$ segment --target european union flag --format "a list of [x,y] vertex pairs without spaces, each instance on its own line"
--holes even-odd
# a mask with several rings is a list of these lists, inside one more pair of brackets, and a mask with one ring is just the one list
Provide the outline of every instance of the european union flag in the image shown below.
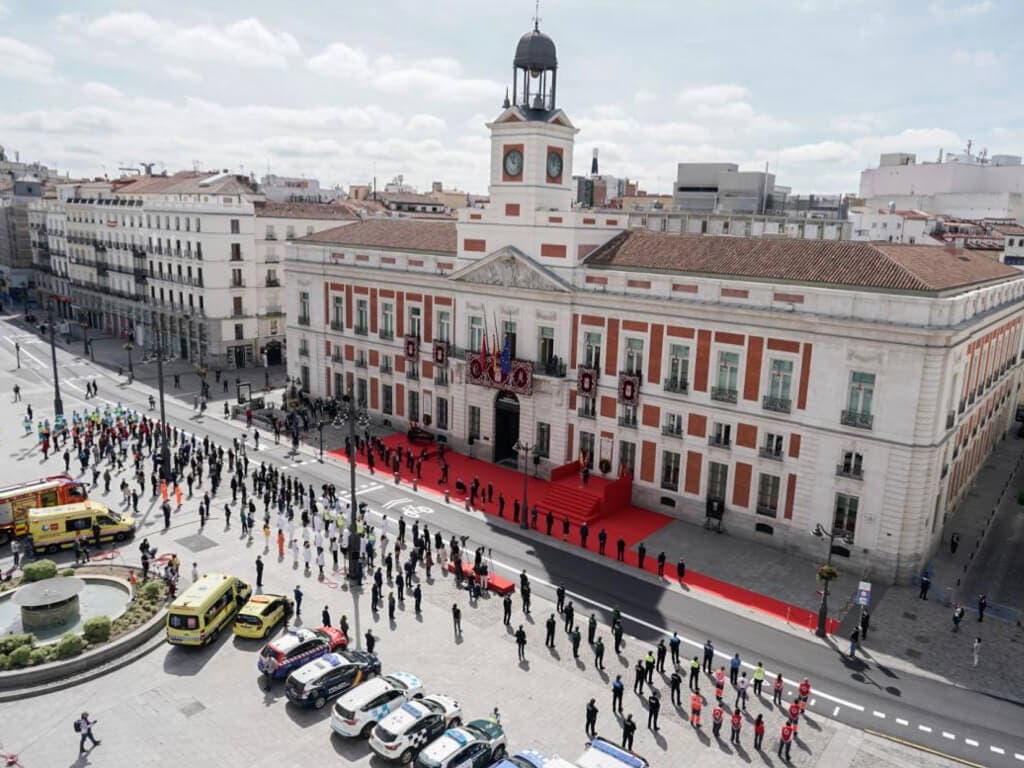
[[506,334],[504,340],[499,362],[502,375],[506,377],[509,375],[512,369],[511,348],[511,341],[510,336]]

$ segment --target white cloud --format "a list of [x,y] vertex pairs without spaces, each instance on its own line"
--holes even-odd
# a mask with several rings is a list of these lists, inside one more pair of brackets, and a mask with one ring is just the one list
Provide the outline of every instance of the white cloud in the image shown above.
[[322,76],[343,79],[389,94],[401,94],[414,93],[427,94],[434,99],[457,102],[481,100],[490,98],[497,102],[504,90],[504,86],[494,81],[463,76],[461,64],[455,59],[447,57],[405,60],[384,53],[374,59],[361,49],[337,41],[306,61],[307,68]]
[[45,50],[9,37],[0,36],[0,78],[44,84],[53,84],[61,82],[61,78],[54,71],[54,58]]
[[142,12],[115,12],[91,21],[66,16],[58,18],[59,23],[65,31],[116,48],[141,47],[164,56],[193,62],[202,61],[258,68],[285,68],[291,60],[301,55],[301,47],[290,33],[268,29],[259,19],[250,18],[219,26],[206,24],[187,26],[165,19],[159,19]]
[[434,115],[420,113],[412,116],[406,125],[406,130],[411,133],[426,134],[433,134],[440,133],[446,129],[446,121]]
[[749,96],[748,88],[735,84],[726,83],[724,84],[714,84],[689,88],[682,91],[678,98],[682,104],[690,106],[707,106],[712,107],[725,105],[744,100]]
[[981,16],[992,10],[994,4],[989,0],[982,0],[975,2],[950,6],[943,2],[931,2],[928,7],[929,13],[940,22],[945,23]]
[[80,88],[80,93],[89,101],[93,103],[104,103],[118,102],[122,101],[124,97],[123,93],[116,88],[105,83],[90,81],[83,84]]
[[164,67],[164,74],[168,77],[172,79],[184,82],[200,82],[202,79],[200,75],[188,67],[176,65],[169,65]]
[[779,162],[798,164],[827,164],[831,165],[855,163],[859,155],[856,149],[846,143],[826,140],[819,142],[780,149],[774,156]]
[[832,118],[830,122],[831,127],[834,131],[842,133],[867,133],[878,129],[882,123],[882,119],[878,114],[869,112],[864,112],[855,114],[839,115]]
[[1001,61],[1000,57],[992,51],[981,49],[973,51],[958,49],[952,53],[952,59],[953,63],[959,66],[967,66],[980,69],[991,69],[1000,65]]

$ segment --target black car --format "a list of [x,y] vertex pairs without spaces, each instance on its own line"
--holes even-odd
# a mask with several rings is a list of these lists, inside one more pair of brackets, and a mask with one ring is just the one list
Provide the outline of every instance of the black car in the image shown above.
[[285,685],[285,692],[288,699],[296,705],[320,709],[330,700],[344,693],[353,687],[374,676],[380,674],[381,666],[379,659],[375,655],[355,650],[348,650],[335,653],[328,653],[306,664],[288,676]]

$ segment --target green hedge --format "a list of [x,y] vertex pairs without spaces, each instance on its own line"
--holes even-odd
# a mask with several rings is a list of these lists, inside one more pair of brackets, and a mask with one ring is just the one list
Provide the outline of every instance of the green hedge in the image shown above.
[[[81,653],[85,646],[85,642],[79,635],[69,632],[62,636],[56,645],[56,657],[62,659],[70,658]],[[39,651],[45,649],[35,649]]]
[[85,640],[92,644],[100,643],[109,640],[111,632],[111,619],[106,616],[97,616],[86,620],[83,626],[83,632]]
[[36,648],[31,651],[29,664],[33,666],[46,663],[54,660],[55,654],[52,646],[43,646],[45,647]]
[[36,636],[30,633],[8,635],[0,638],[0,654],[9,655],[16,649],[22,646],[27,646],[31,648],[37,641]]
[[14,649],[9,655],[10,664],[14,667],[23,667],[28,665],[30,661],[32,649],[27,645],[23,645]]
[[38,581],[56,576],[58,571],[56,563],[54,561],[46,559],[41,559],[30,562],[24,565],[22,569],[23,574],[22,579],[23,583],[29,583]]
[[153,601],[160,598],[162,585],[159,581],[148,581],[141,587],[141,595],[143,600]]
[[71,577],[76,575],[76,571],[72,568],[65,568],[60,571],[60,575],[63,577]]

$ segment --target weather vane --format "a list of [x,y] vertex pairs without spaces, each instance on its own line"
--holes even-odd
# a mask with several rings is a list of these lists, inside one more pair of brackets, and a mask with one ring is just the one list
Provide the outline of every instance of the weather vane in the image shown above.
[[535,14],[534,18],[535,26],[535,31],[539,31],[539,23],[541,19],[539,15],[539,6],[540,0],[535,0]]

